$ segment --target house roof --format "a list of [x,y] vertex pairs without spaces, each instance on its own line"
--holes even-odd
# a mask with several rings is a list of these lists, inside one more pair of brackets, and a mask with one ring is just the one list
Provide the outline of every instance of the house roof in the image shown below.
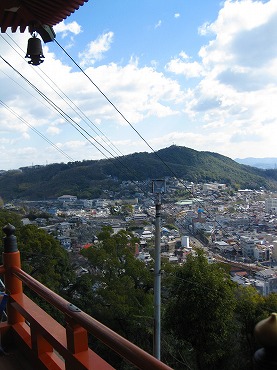
[[0,0],[0,28],[2,33],[5,33],[8,28],[11,28],[11,32],[15,32],[19,29],[22,34],[28,26],[36,25],[39,26],[45,25],[51,27],[57,24],[68,17],[88,0]]
[[86,249],[87,249],[91,247],[93,247],[93,243],[88,243],[86,244],[81,248]]

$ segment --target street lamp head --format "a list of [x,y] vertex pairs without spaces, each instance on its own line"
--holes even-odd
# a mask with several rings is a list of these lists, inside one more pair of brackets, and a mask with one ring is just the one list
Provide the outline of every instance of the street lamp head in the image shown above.
[[164,179],[155,179],[157,180],[152,180],[152,193],[157,194],[164,194],[166,191],[166,183]]

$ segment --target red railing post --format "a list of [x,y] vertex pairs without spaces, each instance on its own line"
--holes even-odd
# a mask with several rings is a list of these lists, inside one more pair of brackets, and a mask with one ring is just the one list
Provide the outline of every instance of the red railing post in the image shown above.
[[48,352],[49,353],[53,352],[53,346],[41,335],[40,335],[39,331],[35,329],[32,326],[31,331],[31,335],[32,349],[36,354],[37,357],[39,357],[44,354]]
[[77,324],[75,320],[69,317],[68,316],[66,320],[67,322],[66,326],[67,346],[68,350],[73,354],[79,353],[88,350],[88,335],[87,330],[84,329],[81,325]]
[[[5,288],[7,294],[14,294],[23,293],[22,283],[20,279],[15,276],[11,271],[11,267],[16,267],[21,268],[21,264],[20,253],[18,250],[16,236],[14,235],[15,231],[15,227],[13,225],[9,224],[5,226],[4,225],[3,230],[6,235],[3,239],[4,244],[3,261],[3,265],[5,270],[4,277]],[[8,302],[7,309],[8,323],[13,324],[24,321],[24,317],[17,312]]]

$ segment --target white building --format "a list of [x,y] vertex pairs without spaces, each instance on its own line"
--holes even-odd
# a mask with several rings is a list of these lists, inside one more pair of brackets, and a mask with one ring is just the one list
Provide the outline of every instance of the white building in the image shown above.
[[266,295],[277,292],[277,271],[274,269],[267,269],[257,272],[256,275],[255,285],[258,290],[259,290],[261,294]]
[[148,240],[154,238],[154,234],[150,231],[148,230],[144,230],[142,234],[141,235],[141,239],[146,240]]
[[254,258],[254,248],[255,248],[257,244],[261,244],[261,241],[255,237],[241,236],[240,240],[240,244],[243,256],[246,257],[250,258]]
[[277,198],[268,198],[266,199],[265,200],[265,212],[268,213],[272,213],[277,214]]
[[136,220],[146,220],[147,218],[147,214],[143,213],[134,213],[133,215],[133,219]]
[[84,203],[84,207],[87,208],[92,208],[94,206],[95,202],[95,200],[91,199],[86,199],[82,202]]
[[181,246],[186,248],[190,246],[189,240],[189,236],[182,236],[181,241]]
[[271,247],[260,244],[256,244],[253,251],[254,255],[254,259],[257,261],[268,261],[270,257],[270,248]]
[[76,202],[77,200],[77,196],[69,195],[63,195],[59,197],[58,196],[58,200],[65,203],[69,203]]
[[109,203],[110,202],[106,199],[102,199],[98,198],[100,199],[96,199],[95,203],[95,207],[98,208],[104,208],[108,207]]
[[220,250],[220,252],[232,252],[234,249],[233,245],[229,245],[231,244],[224,242],[226,241],[219,240],[221,241],[215,241],[214,245],[215,245],[216,248]]
[[146,264],[152,261],[153,260],[149,252],[139,252],[138,259],[146,263]]
[[273,240],[272,243],[272,258],[276,260],[277,260],[277,240]]
[[204,192],[213,191],[224,189],[226,188],[226,184],[214,183],[206,183],[204,184],[203,185],[203,190]]

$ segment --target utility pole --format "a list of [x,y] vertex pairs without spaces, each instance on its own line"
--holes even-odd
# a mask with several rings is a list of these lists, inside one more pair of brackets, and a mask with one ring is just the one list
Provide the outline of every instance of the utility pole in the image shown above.
[[161,340],[161,214],[160,216],[161,208],[161,196],[165,191],[165,180],[152,180],[152,193],[155,194],[155,251],[154,279],[154,352],[154,356],[160,360],[160,356],[161,348],[160,344]]

